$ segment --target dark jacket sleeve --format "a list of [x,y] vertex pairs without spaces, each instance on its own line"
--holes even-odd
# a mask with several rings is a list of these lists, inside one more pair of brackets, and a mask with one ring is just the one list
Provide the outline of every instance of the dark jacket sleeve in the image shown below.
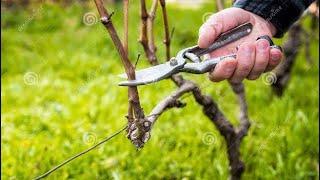
[[282,37],[283,35],[295,21],[297,21],[306,8],[315,0],[237,0],[233,6],[238,7],[251,12],[260,16],[274,25],[277,30],[275,37]]

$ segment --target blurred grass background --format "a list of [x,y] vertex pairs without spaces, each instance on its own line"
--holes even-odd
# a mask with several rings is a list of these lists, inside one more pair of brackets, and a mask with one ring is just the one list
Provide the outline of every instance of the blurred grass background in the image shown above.
[[[126,124],[127,96],[126,88],[116,86],[119,79],[116,75],[123,71],[120,60],[110,39],[104,28],[99,22],[89,25],[83,23],[84,13],[93,13],[98,17],[93,2],[83,3],[76,1],[69,4],[43,3],[34,3],[26,7],[15,5],[2,9],[1,18],[2,37],[1,70],[1,137],[2,179],[30,179],[46,171],[69,156],[87,148]],[[172,109],[161,116],[153,129],[151,139],[141,151],[137,151],[123,134],[51,175],[48,179],[228,179],[228,164],[225,143],[211,122],[203,115],[200,107],[196,104],[191,96],[185,96],[186,107],[182,109]],[[318,40],[314,40],[311,45],[311,49],[314,65],[307,64],[304,58],[304,49],[300,49],[299,57],[294,68],[290,84],[282,99],[274,96],[263,78],[256,81],[245,81],[249,110],[252,126],[241,147],[242,158],[246,165],[244,179],[319,179],[319,173],[319,137],[318,85],[319,61]],[[170,26],[175,28],[172,44],[172,52],[176,53],[179,49],[193,45],[197,42],[198,29],[206,15],[216,10],[212,2],[198,8],[186,9],[181,6],[169,4],[168,10]],[[186,75],[200,84],[204,92],[212,96],[229,119],[236,125],[238,109],[235,96],[226,82],[211,84],[206,76]],[[175,86],[168,79],[155,84],[139,87],[141,102],[146,112],[150,112],[156,103],[174,90]],[[130,12],[130,31],[129,35],[130,59],[134,61],[139,53],[143,54],[143,49],[137,41],[139,15],[137,3],[132,1]],[[160,10],[155,21],[156,40],[158,47],[157,55],[164,60],[165,51],[162,41],[164,35]],[[122,35],[122,10],[120,5],[109,6],[109,11],[114,11],[113,22]],[[215,141],[208,144],[203,139],[208,132]],[[143,55],[137,68],[142,68],[148,66]],[[304,22],[308,28],[309,19]]]

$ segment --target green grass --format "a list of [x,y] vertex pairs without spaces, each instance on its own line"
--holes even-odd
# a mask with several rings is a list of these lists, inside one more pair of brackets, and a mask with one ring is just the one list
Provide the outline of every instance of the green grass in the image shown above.
[[[126,124],[127,96],[126,88],[116,86],[120,79],[115,76],[123,71],[119,58],[103,26],[98,23],[91,26],[83,25],[82,15],[87,12],[96,12],[94,6],[84,7],[76,5],[65,8],[45,4],[42,8],[36,7],[27,10],[11,11],[6,10],[2,15],[1,108],[2,179],[30,179],[44,172],[68,157],[94,144],[85,140],[88,136],[98,141]],[[52,174],[48,179],[228,179],[228,163],[226,153],[226,145],[214,126],[203,114],[200,107],[196,104],[191,96],[187,96],[183,99],[188,105],[182,109],[172,109],[161,116],[153,129],[151,139],[141,151],[137,151],[127,138],[122,134],[101,147]],[[313,41],[311,45],[314,65],[307,65],[302,48],[294,69],[290,85],[282,98],[278,98],[272,94],[270,86],[265,84],[263,78],[253,82],[245,81],[250,115],[252,126],[241,147],[242,158],[246,165],[244,179],[318,179],[319,137],[318,84],[319,62],[318,41]],[[215,9],[211,4],[196,10],[187,10],[170,7],[168,12],[171,27],[176,27],[172,44],[172,53],[196,43],[198,29],[202,22],[202,15]],[[226,82],[212,84],[205,76],[187,75],[187,77],[200,83],[205,93],[212,95],[226,115],[233,123],[237,123],[238,106],[234,95]],[[149,112],[157,102],[174,90],[174,86],[168,79],[155,84],[139,88],[141,99],[145,112]],[[130,11],[130,57],[133,61],[143,50],[138,42],[138,13],[135,5]],[[160,17],[156,21],[156,37],[159,57],[164,58],[164,54],[162,21]],[[122,34],[121,8],[112,6],[116,13],[112,19]],[[207,145],[202,140],[206,133],[213,133],[214,143]],[[148,66],[144,57],[138,63],[139,68]]]

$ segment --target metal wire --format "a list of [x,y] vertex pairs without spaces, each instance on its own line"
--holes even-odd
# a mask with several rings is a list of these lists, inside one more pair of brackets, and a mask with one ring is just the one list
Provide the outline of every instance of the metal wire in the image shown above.
[[42,179],[44,178],[51,174],[53,172],[57,170],[73,160],[87,153],[101,145],[106,142],[110,140],[114,137],[118,135],[127,128],[127,125],[124,126],[124,127],[117,131],[113,134],[112,135],[105,138],[98,143],[91,147],[69,158],[64,161],[51,169],[45,173],[33,179],[36,180]]

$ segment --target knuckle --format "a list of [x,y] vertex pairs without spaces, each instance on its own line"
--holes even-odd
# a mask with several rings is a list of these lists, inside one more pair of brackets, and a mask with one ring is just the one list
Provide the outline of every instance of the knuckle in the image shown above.
[[254,43],[246,42],[245,42],[240,45],[240,49],[248,50],[252,51],[256,48],[255,47]]

